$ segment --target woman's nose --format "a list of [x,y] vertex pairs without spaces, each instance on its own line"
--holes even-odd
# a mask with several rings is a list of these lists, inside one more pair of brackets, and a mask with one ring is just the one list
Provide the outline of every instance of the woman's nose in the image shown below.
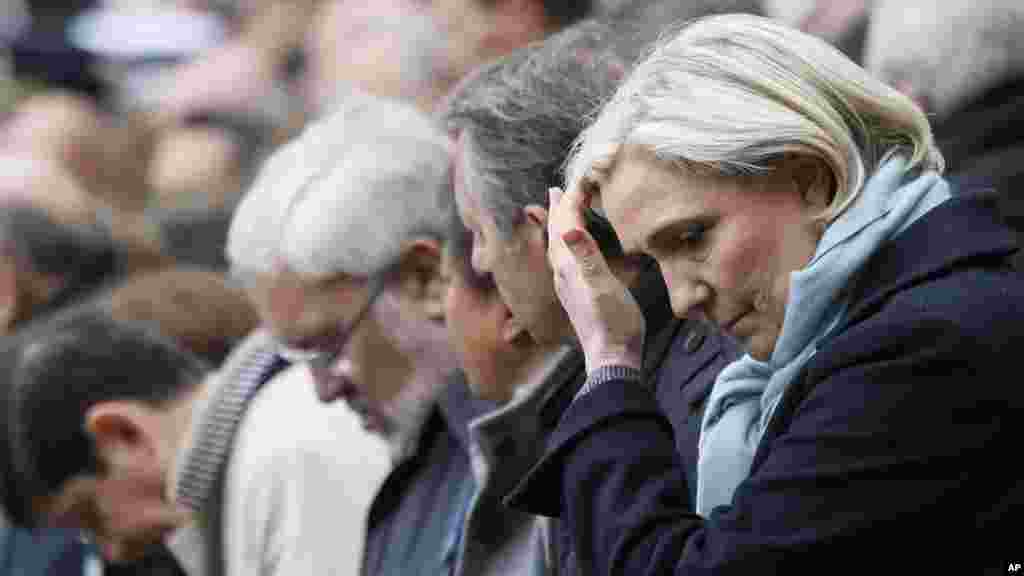
[[694,276],[678,274],[666,275],[665,280],[670,295],[671,305],[675,316],[680,318],[691,317],[696,314],[703,313],[703,309],[710,296],[710,291],[707,285]]

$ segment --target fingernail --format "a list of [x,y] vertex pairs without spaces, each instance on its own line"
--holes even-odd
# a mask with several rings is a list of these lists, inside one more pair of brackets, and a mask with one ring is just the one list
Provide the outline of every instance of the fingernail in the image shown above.
[[573,229],[566,232],[562,235],[563,240],[566,244],[570,246],[575,245],[579,243],[583,240],[584,236],[582,231],[578,229]]

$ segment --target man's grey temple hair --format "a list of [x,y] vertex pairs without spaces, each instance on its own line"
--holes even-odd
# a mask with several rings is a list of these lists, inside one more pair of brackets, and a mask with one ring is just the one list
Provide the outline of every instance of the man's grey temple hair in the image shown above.
[[593,113],[612,93],[627,71],[628,63],[620,55],[619,36],[609,27],[595,21],[584,21],[540,43],[531,45],[483,68],[457,86],[445,104],[443,114],[449,133],[462,133],[459,152],[465,159],[464,185],[477,191],[502,232],[508,234],[521,222],[524,207],[531,204],[547,206],[549,187],[562,185],[562,165],[573,141],[588,124]]

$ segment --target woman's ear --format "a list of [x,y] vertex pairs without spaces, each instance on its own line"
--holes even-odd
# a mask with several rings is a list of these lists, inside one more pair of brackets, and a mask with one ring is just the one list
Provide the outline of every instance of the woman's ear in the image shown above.
[[403,288],[413,300],[421,306],[425,314],[431,321],[444,322],[444,305],[447,286],[442,271],[442,253],[440,245],[435,239],[425,237],[416,239],[410,244],[402,264]]
[[797,156],[789,162],[789,173],[801,196],[808,207],[817,212],[824,212],[829,206],[835,194],[835,184],[832,172],[824,162],[818,158],[803,156]]

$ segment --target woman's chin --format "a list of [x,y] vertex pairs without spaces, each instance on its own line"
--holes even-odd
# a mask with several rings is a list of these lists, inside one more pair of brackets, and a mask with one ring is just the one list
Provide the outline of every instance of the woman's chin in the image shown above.
[[744,341],[741,340],[748,354],[753,358],[762,362],[767,362],[771,357],[774,349],[775,339],[766,337],[765,335],[756,333]]

